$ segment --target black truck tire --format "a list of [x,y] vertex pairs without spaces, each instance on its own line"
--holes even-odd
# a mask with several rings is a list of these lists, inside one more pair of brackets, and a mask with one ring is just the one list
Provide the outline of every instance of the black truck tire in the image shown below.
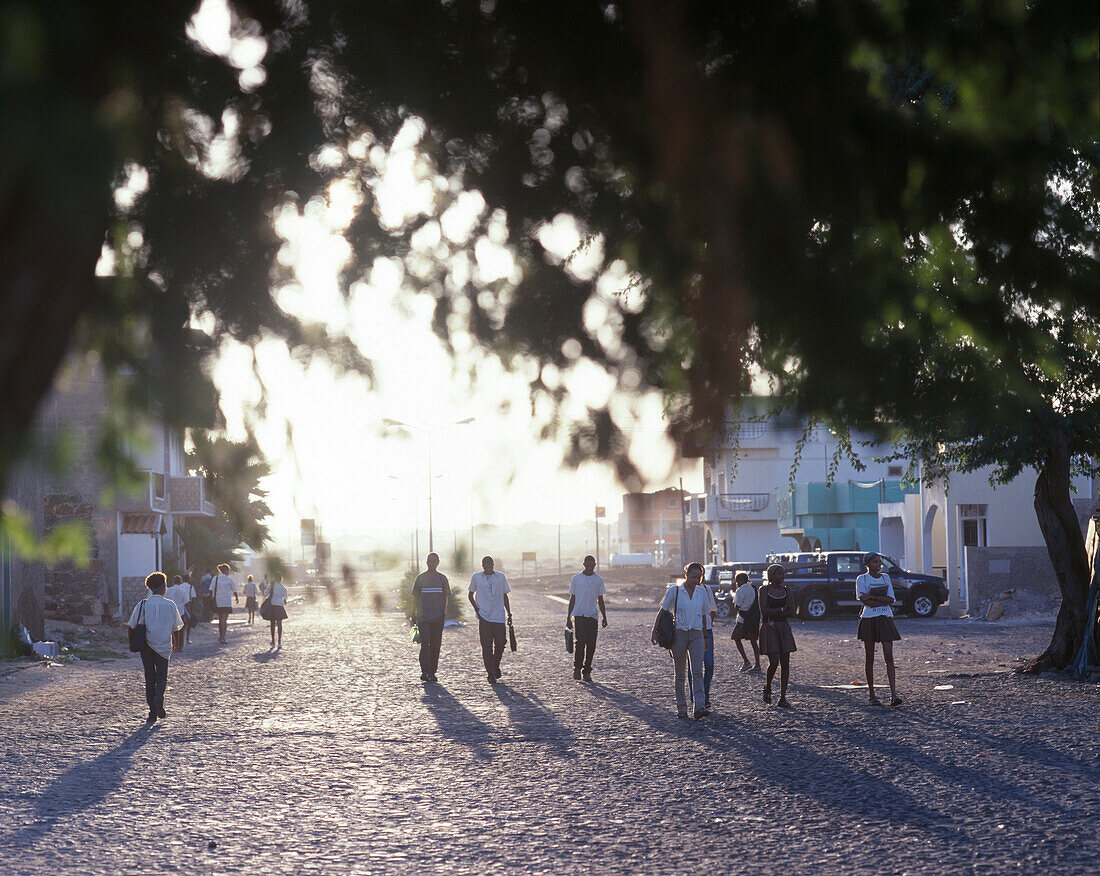
[[823,593],[809,593],[802,599],[799,612],[801,617],[805,620],[821,620],[828,616],[830,612],[828,600]]
[[932,593],[926,589],[921,588],[915,592],[910,608],[910,612],[914,617],[921,618],[932,618],[936,613],[938,608],[938,604]]

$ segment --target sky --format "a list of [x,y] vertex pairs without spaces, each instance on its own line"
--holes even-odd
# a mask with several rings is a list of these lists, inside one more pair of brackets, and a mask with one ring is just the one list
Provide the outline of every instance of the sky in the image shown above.
[[[252,426],[276,472],[264,483],[275,518],[271,529],[276,542],[297,542],[299,518],[316,518],[327,540],[367,546],[395,542],[414,527],[428,528],[430,454],[432,523],[436,532],[467,531],[472,524],[571,523],[591,518],[598,504],[613,522],[621,509],[622,490],[609,466],[590,462],[573,471],[562,467],[563,445],[537,437],[550,411],[544,405],[533,411],[527,384],[539,371],[530,363],[511,374],[460,331],[451,333],[457,356],[451,357],[429,327],[433,300],[403,289],[404,267],[381,260],[344,295],[335,278],[351,253],[340,233],[363,206],[355,188],[337,183],[330,189],[328,203],[285,209],[274,223],[284,242],[279,261],[294,270],[297,282],[277,292],[278,303],[291,314],[344,330],[374,365],[374,386],[359,376],[340,376],[322,361],[305,368],[290,360],[281,342],[262,342],[255,350],[227,342],[214,373],[230,435],[240,438],[260,393],[257,375],[267,389],[267,416]],[[632,458],[654,490],[676,484],[683,475],[686,489],[700,489],[702,475],[697,460],[681,467],[666,432],[660,396],[655,391],[628,397],[613,393],[610,378],[582,359],[567,374],[542,374],[544,380],[560,379],[568,388],[572,413],[607,404],[632,440]],[[369,208],[378,209],[382,223],[394,228],[421,214],[433,215],[447,182],[435,175],[415,147],[423,129],[411,119],[388,150],[366,139],[351,146],[352,155],[379,171]],[[465,192],[412,241],[425,253],[438,252],[440,241],[474,252],[463,267],[483,281],[520,277],[507,245],[507,217],[500,211],[490,214],[489,233],[475,242],[469,239],[477,219],[491,209],[478,192]],[[260,36],[234,33],[225,0],[205,0],[187,31],[192,40],[237,68],[243,89],[263,86],[266,44]],[[539,233],[542,244],[570,263],[570,271],[592,277],[601,258],[598,239],[587,252],[578,249],[582,235],[569,216],[559,216]],[[631,280],[619,264],[600,277],[600,291],[586,314],[593,334],[608,330],[601,318]],[[211,162],[232,152],[230,141],[219,136],[211,149]],[[408,424],[408,428],[385,426],[386,418]],[[233,120],[222,118],[222,132],[230,131]]]

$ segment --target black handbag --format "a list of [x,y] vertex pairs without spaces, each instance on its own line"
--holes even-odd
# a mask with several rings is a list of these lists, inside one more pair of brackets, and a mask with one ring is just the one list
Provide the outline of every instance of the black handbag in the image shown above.
[[128,629],[129,644],[129,651],[134,653],[141,652],[147,645],[147,628],[144,622],[144,611],[146,599],[140,602],[139,617],[138,621],[135,626]]
[[572,628],[567,627],[565,630],[565,634],[566,652],[572,654],[574,651],[574,632]]
[[660,609],[656,622],[656,637],[659,646],[668,650],[672,649],[675,637],[675,613],[678,603],[679,586],[677,584],[673,612],[671,613],[664,608]]
[[509,618],[507,625],[508,627],[508,635],[510,650],[513,652],[517,651],[517,643],[512,623]]
[[271,621],[271,597],[269,596],[264,599],[259,608],[259,613],[262,619],[266,621]]

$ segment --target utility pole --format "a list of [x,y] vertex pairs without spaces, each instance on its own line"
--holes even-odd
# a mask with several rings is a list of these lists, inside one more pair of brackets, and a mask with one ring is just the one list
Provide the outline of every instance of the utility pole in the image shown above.
[[561,550],[561,524],[559,520],[557,531],[557,538],[558,560],[558,576],[560,577],[562,573]]
[[595,506],[594,518],[595,524],[595,558],[597,566],[599,565],[599,506]]

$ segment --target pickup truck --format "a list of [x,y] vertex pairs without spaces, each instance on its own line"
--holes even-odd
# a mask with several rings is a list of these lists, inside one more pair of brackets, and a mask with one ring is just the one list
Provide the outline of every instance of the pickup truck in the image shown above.
[[[863,564],[864,553],[853,551],[832,551],[810,554],[771,554],[767,561],[783,564],[788,572],[786,582],[796,600],[800,617],[811,620],[821,620],[835,612],[858,609],[862,606],[855,597],[855,579],[866,570]],[[932,617],[949,596],[943,578],[906,571],[900,568],[895,560],[884,556],[883,570],[890,578],[896,598],[895,611],[903,611],[917,618]]]
[[767,563],[758,562],[728,563],[704,565],[704,575],[702,583],[710,588],[716,599],[716,616],[718,620],[729,620],[733,615],[732,602],[733,579],[736,572],[743,571],[748,574],[751,582],[757,586],[761,583]]

